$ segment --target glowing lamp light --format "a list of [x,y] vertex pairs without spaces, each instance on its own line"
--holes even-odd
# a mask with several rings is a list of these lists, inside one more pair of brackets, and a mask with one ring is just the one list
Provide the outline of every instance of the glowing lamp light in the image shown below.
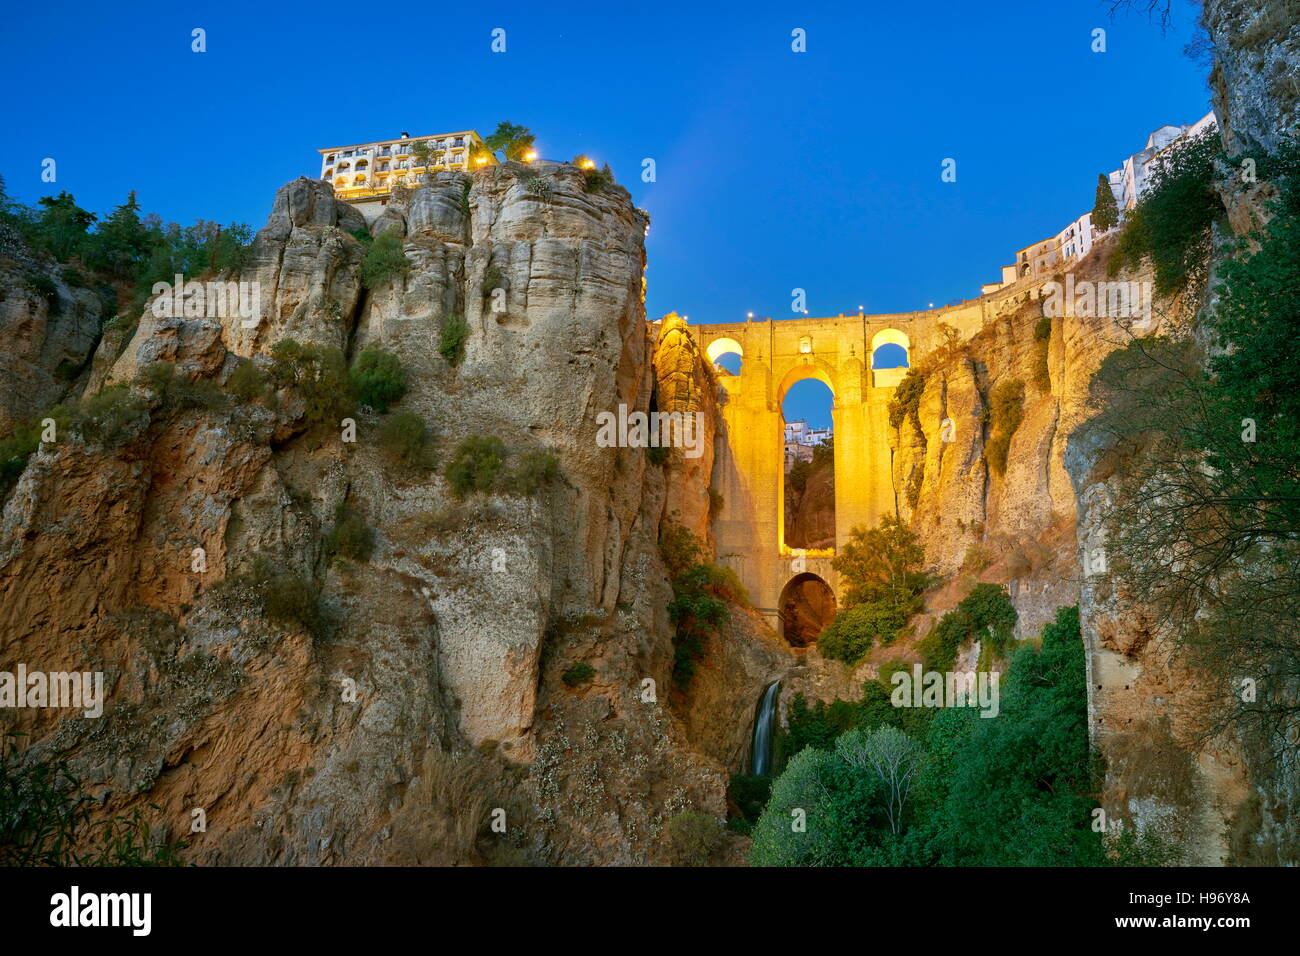
[[586,169],[593,169],[595,166],[594,160],[588,158],[584,158],[581,162],[581,168]]
[[747,317],[751,319],[752,319],[754,315],[755,314],[751,311],[747,313]]
[[535,161],[538,157],[536,150],[529,149],[523,156],[525,162],[531,162]]
[[484,165],[487,161],[486,157],[480,155],[480,156],[476,157],[476,164],[480,166]]

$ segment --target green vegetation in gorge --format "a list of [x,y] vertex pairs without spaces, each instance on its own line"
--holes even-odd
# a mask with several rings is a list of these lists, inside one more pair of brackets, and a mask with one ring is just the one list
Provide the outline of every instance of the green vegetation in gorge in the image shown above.
[[668,607],[669,616],[674,628],[674,683],[681,690],[687,690],[695,673],[698,662],[705,654],[709,638],[716,634],[729,617],[728,603],[748,604],[749,598],[733,569],[720,567],[705,560],[706,553],[702,542],[686,528],[673,523],[661,532],[659,548],[673,588],[673,598]]
[[0,867],[52,866],[63,867],[148,866],[180,866],[179,852],[188,844],[155,840],[141,809],[137,808],[129,815],[116,814],[96,821],[91,814],[98,802],[86,793],[67,763],[20,750],[17,735],[0,736]]
[[[1300,147],[1294,142],[1258,165],[1278,190],[1267,225],[1231,245],[1217,270],[1215,306],[1201,314],[1201,329],[1175,329],[1167,336],[1138,340],[1108,355],[1094,380],[1092,399],[1099,411],[1093,425],[1105,438],[1119,479],[1106,520],[1108,568],[1151,612],[1184,660],[1199,671],[1209,698],[1195,715],[1202,738],[1232,733],[1257,757],[1257,773],[1283,773],[1300,755],[1300,713],[1293,707],[1300,676],[1300,430],[1300,322]],[[1191,208],[1203,199],[1198,183],[1209,173],[1202,169],[1156,185],[1149,205],[1168,211],[1152,221],[1171,231],[1159,243],[1173,243],[1183,235],[1188,255],[1208,252],[1198,236],[1209,227],[1203,208]],[[1242,674],[1273,690],[1246,701],[1240,691]],[[1172,267],[1177,275],[1197,273],[1204,265],[1184,264],[1180,253]],[[1213,352],[1203,348],[1204,332],[1212,338]]]
[[[791,708],[789,735],[781,742],[790,761],[773,783],[769,801],[753,831],[751,864],[776,866],[951,865],[1097,865],[1128,860],[1129,856],[1107,857],[1108,848],[1092,827],[1094,768],[1088,746],[1084,655],[1077,608],[1063,608],[1041,634],[1041,645],[1017,649],[1002,680],[1000,717],[983,720],[974,708],[894,708],[889,700],[889,689],[877,681],[867,682],[862,700],[809,707],[798,697]],[[804,810],[808,822],[803,832],[791,829],[792,810]]]
[[875,644],[888,645],[905,629],[908,618],[921,609],[920,594],[929,585],[929,576],[923,571],[924,550],[916,535],[894,516],[885,516],[876,529],[855,528],[834,560],[834,566],[841,576],[842,606],[832,623],[818,638],[819,651],[825,656],[854,665]]

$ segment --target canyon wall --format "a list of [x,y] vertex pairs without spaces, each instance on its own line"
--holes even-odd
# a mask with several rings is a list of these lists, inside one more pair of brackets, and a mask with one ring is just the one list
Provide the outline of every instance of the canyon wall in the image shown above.
[[[576,166],[503,164],[470,176],[448,173],[390,202],[373,231],[398,237],[410,270],[366,287],[360,280],[367,247],[358,215],[322,183],[301,178],[281,189],[239,280],[261,283],[262,321],[156,317],[148,305],[131,337],[104,336],[85,393],[107,386],[111,404],[37,451],[6,502],[0,532],[0,667],[105,672],[108,699],[103,719],[85,720],[43,710],[6,711],[7,729],[31,735],[32,755],[66,755],[105,816],[143,808],[156,836],[188,840],[187,860],[202,863],[631,863],[666,859],[665,821],[691,807],[724,817],[726,778],[746,760],[748,713],[784,650],[740,607],[686,697],[672,687],[671,589],[657,548],[661,521],[671,517],[707,534],[709,458],[653,464],[644,448],[600,446],[596,417],[621,405],[647,412],[655,401],[713,416],[698,361],[674,361],[671,328],[656,342],[641,305],[646,219],[619,186],[591,192]],[[355,355],[373,345],[400,358],[410,386],[399,407],[429,423],[441,465],[468,436],[495,435],[514,462],[531,450],[554,454],[559,477],[534,494],[500,492],[459,501],[441,475],[395,467],[377,440],[386,417],[362,406],[349,442],[346,422],[318,424],[292,388],[258,398],[232,396],[230,380],[248,360],[267,370],[276,346],[289,340]],[[374,534],[368,559],[347,559],[328,544],[346,512]],[[469,327],[462,359],[454,365],[439,351],[445,325],[463,318]],[[319,609],[277,615],[274,590]],[[24,298],[22,322],[36,329],[49,313]],[[166,388],[150,379],[161,362],[175,370]],[[592,669],[587,681],[561,680],[581,663]],[[190,833],[195,809],[206,815],[206,831]],[[487,828],[498,810],[505,832]]]

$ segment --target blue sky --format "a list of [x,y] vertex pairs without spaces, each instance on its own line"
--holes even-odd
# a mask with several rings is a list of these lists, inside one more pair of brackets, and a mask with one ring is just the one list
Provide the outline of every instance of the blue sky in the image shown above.
[[[84,208],[105,212],[136,188],[143,207],[184,224],[200,218],[263,224],[277,186],[299,175],[319,173],[316,147],[473,127],[486,134],[502,119],[532,127],[544,158],[567,159],[581,151],[608,163],[650,217],[647,309],[653,317],[674,310],[695,322],[736,321],[747,313],[788,319],[793,288],[804,288],[810,315],[903,311],[976,295],[1016,249],[1055,232],[1092,204],[1097,173],[1116,168],[1158,124],[1192,122],[1209,110],[1204,67],[1183,56],[1195,7],[1175,0],[1176,21],[1169,35],[1132,13],[1111,22],[1099,0],[932,0],[914,4],[404,4],[399,7],[294,3],[20,4],[8,10],[0,44],[0,74],[10,92],[0,134],[0,168],[14,197],[27,202],[67,188]],[[190,30],[206,29],[208,52],[191,53]],[[58,182],[39,180],[44,157],[58,160]],[[1091,53],[1092,29],[1107,30],[1107,52]],[[492,29],[506,29],[506,53],[490,52]],[[957,182],[940,181],[943,159],[956,159]],[[790,50],[794,28],[806,31],[807,53]],[[656,182],[641,182],[642,159],[655,159]]]

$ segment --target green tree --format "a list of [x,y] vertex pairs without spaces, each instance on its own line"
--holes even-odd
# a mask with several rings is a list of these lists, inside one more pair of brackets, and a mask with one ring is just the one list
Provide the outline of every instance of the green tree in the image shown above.
[[1094,207],[1092,213],[1092,224],[1099,231],[1106,232],[1118,224],[1119,220],[1118,206],[1106,174],[1099,174],[1096,190]]
[[152,255],[153,238],[139,216],[140,207],[133,189],[125,203],[118,207],[99,225],[92,242],[88,244],[86,259],[89,266],[121,279],[134,280],[142,265]]
[[909,616],[919,609],[919,595],[929,583],[929,578],[922,568],[925,557],[924,549],[918,537],[895,516],[886,515],[876,529],[855,527],[832,565],[840,575],[844,607],[873,602],[882,603],[899,610]]
[[506,160],[523,161],[526,154],[533,148],[535,136],[528,128],[502,121],[490,136],[484,140],[486,147],[495,154],[501,152]]
[[77,206],[72,194],[62,190],[56,197],[43,197],[38,201],[41,209],[35,228],[37,245],[49,252],[61,262],[81,252],[87,240],[87,231],[98,217],[94,214]]

